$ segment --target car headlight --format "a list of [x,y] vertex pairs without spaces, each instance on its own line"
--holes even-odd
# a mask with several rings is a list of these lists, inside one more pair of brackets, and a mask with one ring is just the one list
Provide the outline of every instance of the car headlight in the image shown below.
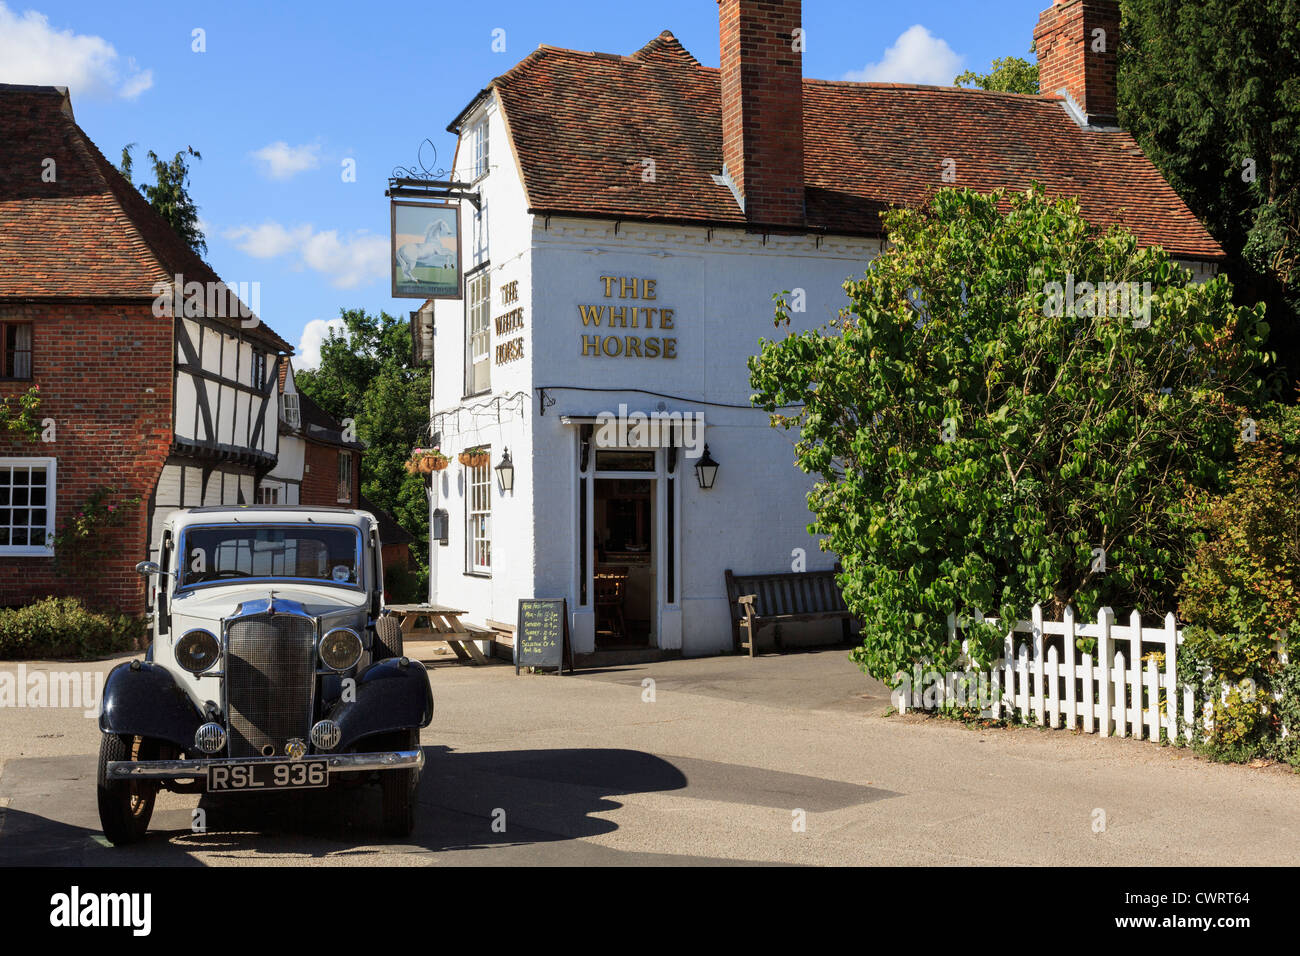
[[320,644],[320,656],[325,665],[335,671],[345,671],[357,664],[361,656],[363,648],[360,636],[350,628],[336,628],[323,635]]
[[194,629],[185,633],[175,645],[175,656],[178,664],[187,671],[197,675],[213,667],[220,658],[220,644],[215,635],[205,629]]

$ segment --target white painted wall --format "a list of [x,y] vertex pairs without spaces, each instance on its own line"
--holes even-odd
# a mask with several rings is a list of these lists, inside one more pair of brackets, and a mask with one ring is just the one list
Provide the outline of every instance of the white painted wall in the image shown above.
[[[774,328],[772,293],[803,288],[806,311],[791,315],[793,330],[825,323],[844,304],[843,281],[862,272],[879,249],[879,242],[770,237],[734,231],[673,228],[603,222],[552,219],[549,229],[536,222],[532,260],[534,311],[545,318],[534,325],[532,351],[537,386],[580,386],[615,390],[607,393],[556,388],[556,404],[533,422],[534,495],[547,506],[535,510],[533,536],[537,542],[557,542],[539,563],[534,587],[539,595],[573,595],[577,452],[572,429],[561,424],[559,416],[617,413],[620,403],[647,414],[659,410],[703,413],[706,423],[705,439],[720,467],[714,489],[700,490],[690,457],[679,465],[681,558],[681,650],[688,655],[716,653],[732,646],[724,570],[741,573],[789,571],[794,548],[804,549],[808,569],[830,568],[836,558],[820,552],[805,528],[810,519],[805,500],[812,481],[793,466],[792,436],[770,428],[766,413],[747,407],[750,390],[746,358],[758,351],[759,339],[785,336],[786,328]],[[616,329],[616,334],[650,334],[677,339],[675,359],[582,356],[582,335],[595,332],[580,318],[579,305],[652,305],[605,296],[604,275],[656,279],[654,306],[672,309],[674,329]],[[594,647],[589,622],[575,621],[576,650],[583,653]],[[675,397],[640,394],[633,388]]]
[[[488,619],[514,622],[517,598],[533,596],[535,550],[529,532],[534,499],[528,423],[532,417],[530,346],[526,338],[525,357],[507,365],[491,365],[491,393],[464,399],[466,314],[464,300],[438,300],[434,307],[436,333],[433,401],[431,407],[443,452],[454,459],[449,468],[435,476],[436,498],[430,508],[444,507],[450,514],[449,544],[432,544],[431,600],[467,610],[469,619],[480,623]],[[536,321],[528,288],[531,241],[530,216],[500,111],[494,97],[465,123],[467,133],[475,122],[487,120],[489,133],[489,173],[477,181],[485,211],[477,217],[471,204],[462,202],[462,250],[468,270],[487,261],[490,272],[492,319],[522,305],[525,337]],[[467,574],[466,529],[466,469],[454,460],[458,452],[477,445],[489,445],[494,469],[508,447],[516,468],[515,493],[502,497],[494,474],[492,508],[493,568],[490,578]],[[457,156],[456,180],[472,182],[469,151],[463,144]],[[504,305],[500,296],[503,285],[518,280],[518,302]]]

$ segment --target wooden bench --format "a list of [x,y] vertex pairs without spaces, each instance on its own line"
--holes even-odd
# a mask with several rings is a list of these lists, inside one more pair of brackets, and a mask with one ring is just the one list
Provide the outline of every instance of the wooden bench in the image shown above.
[[[737,653],[743,647],[747,648],[751,657],[755,656],[758,633],[763,626],[836,619],[841,620],[841,636],[845,642],[849,642],[849,623],[852,615],[843,600],[833,571],[813,571],[750,575],[736,575],[729,569],[724,572],[733,628],[733,645]],[[783,650],[779,630],[776,635],[776,649]]]
[[496,658],[513,663],[515,626],[516,625],[487,618],[486,623],[492,633],[492,655]]

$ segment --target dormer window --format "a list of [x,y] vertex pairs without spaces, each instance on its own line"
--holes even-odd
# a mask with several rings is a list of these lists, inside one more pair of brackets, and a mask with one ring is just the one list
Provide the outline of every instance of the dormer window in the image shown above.
[[471,179],[475,180],[488,173],[489,167],[489,149],[487,120],[485,119],[475,125],[470,133],[472,166],[471,171]]
[[299,397],[297,393],[286,393],[280,395],[281,413],[281,418],[286,424],[295,429],[301,428],[301,419]]

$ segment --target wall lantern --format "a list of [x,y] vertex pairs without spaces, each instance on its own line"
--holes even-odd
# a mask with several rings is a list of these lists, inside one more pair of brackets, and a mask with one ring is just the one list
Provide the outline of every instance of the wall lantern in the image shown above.
[[694,466],[698,482],[701,489],[707,490],[713,487],[719,465],[710,456],[708,443],[706,444],[703,455]]
[[444,546],[448,544],[449,514],[445,509],[439,508],[434,510],[431,516],[431,526],[430,533],[431,539],[436,540],[439,544]]
[[495,469],[497,473],[501,491],[504,493],[512,493],[514,485],[514,467],[508,449],[505,449],[501,461]]

